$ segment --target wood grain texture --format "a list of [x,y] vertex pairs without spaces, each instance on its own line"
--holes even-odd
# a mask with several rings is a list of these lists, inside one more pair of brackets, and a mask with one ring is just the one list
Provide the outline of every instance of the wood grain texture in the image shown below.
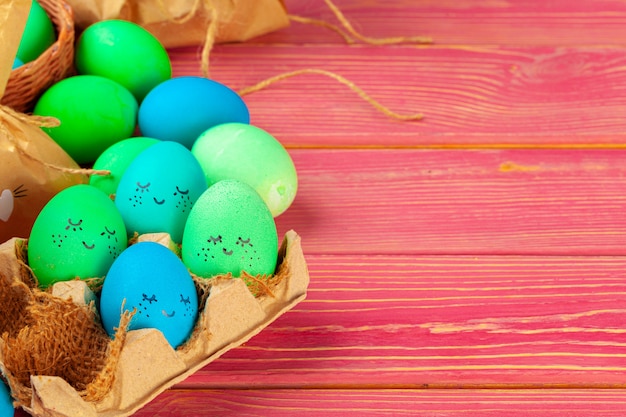
[[[622,144],[626,143],[626,97],[623,93],[626,86],[626,52],[618,47],[551,47],[519,48],[458,46],[450,47],[388,47],[383,51],[376,46],[276,45],[244,45],[218,45],[211,56],[211,77],[237,89],[285,72],[308,68],[328,70],[347,78],[383,105],[400,114],[424,113],[424,120],[415,122],[394,120],[381,113],[347,87],[328,77],[315,74],[300,75],[277,83],[244,98],[250,109],[252,122],[270,132],[287,146],[387,146],[433,146],[471,144],[498,146],[503,145]],[[197,47],[172,51],[175,75],[198,75],[199,71]]]
[[301,235],[305,254],[451,254],[626,255],[626,226],[624,214],[626,183],[620,179],[626,175],[626,150],[498,150],[484,151],[408,150],[320,150],[290,149],[298,172],[300,184],[296,199],[287,212],[277,218],[279,234],[294,228]]
[[625,387],[626,357],[623,350],[626,346],[626,257],[515,257],[493,256],[468,257],[456,256],[434,257],[353,255],[349,256],[309,255],[307,259],[311,276],[310,290],[306,300],[246,344],[229,352],[182,383],[177,387],[199,389],[234,388],[238,389],[317,388],[474,388],[478,387],[537,388]]
[[482,416],[491,417],[504,415],[513,417],[600,416],[622,417],[626,411],[626,391],[589,390],[585,391],[572,390],[520,391],[464,390],[460,391],[410,390],[273,390],[269,391],[247,390],[212,390],[201,393],[193,391],[169,391],[157,398],[154,402],[138,413],[136,417],[221,416],[380,416]]
[[[626,24],[626,5],[623,1],[605,0],[584,0],[573,2],[562,0],[543,2],[532,0],[468,0],[464,1],[444,0],[413,1],[409,0],[377,1],[349,0],[333,0],[356,29],[364,35],[374,37],[407,36],[431,36],[436,44],[474,45],[478,44],[499,45],[622,45],[626,40],[626,34],[623,29]],[[294,22],[291,27],[253,40],[260,43],[326,43],[339,44],[343,41],[341,37],[326,29]],[[291,14],[323,20],[335,24],[339,22],[322,0],[285,0],[287,9]]]

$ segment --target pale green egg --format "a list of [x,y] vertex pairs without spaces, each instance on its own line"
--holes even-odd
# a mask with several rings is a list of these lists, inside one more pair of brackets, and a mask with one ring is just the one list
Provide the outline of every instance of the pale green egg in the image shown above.
[[202,277],[209,277],[221,274],[231,273],[237,278],[244,271],[251,275],[269,275],[274,273],[277,261],[278,240],[276,227],[271,213],[259,195],[249,185],[237,180],[224,180],[216,183],[207,189],[197,201],[188,217],[182,241],[182,259],[191,272]]
[[289,154],[282,144],[266,131],[253,125],[238,123],[226,123],[214,127],[201,134],[192,147],[192,152],[203,168],[209,185],[225,179],[236,179],[246,183],[255,189],[269,208],[274,218],[283,213],[292,203],[296,195],[298,183],[296,170],[293,162]]
[[115,194],[122,176],[126,170],[137,156],[144,150],[152,145],[161,142],[157,139],[144,137],[132,137],[121,141],[114,144],[105,150],[94,163],[93,168],[95,170],[109,171],[108,175],[91,175],[89,184],[101,190],[109,195]]
[[40,286],[44,288],[58,281],[99,277],[104,277],[115,259],[127,246],[126,229],[121,215],[110,198],[99,189],[85,184],[80,184],[65,189],[53,197],[44,207],[34,222],[28,242],[28,262]]

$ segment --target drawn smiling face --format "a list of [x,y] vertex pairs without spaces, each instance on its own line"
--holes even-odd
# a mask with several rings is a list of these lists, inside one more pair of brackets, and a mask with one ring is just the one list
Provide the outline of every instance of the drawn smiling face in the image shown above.
[[254,270],[256,264],[262,260],[258,254],[254,244],[251,241],[250,237],[245,239],[238,235],[236,239],[232,239],[225,240],[222,235],[218,234],[217,236],[210,236],[206,241],[206,245],[200,245],[195,255],[204,262],[207,263],[237,264],[239,269],[249,271]]
[[29,264],[42,287],[46,287],[54,282],[78,278],[102,277],[116,258],[127,247],[126,231],[122,218],[112,201],[101,190],[85,185],[78,185],[69,188],[56,195],[42,210],[34,223],[28,243],[28,254]]
[[150,147],[137,156],[121,178],[116,194],[115,203],[124,218],[129,234],[136,232],[140,234],[164,232],[169,234],[176,243],[181,241],[185,223],[193,204],[207,187],[205,176],[195,158],[188,149],[175,142],[161,142]]
[[176,347],[187,339],[193,328],[198,312],[198,298],[194,283],[186,268],[175,254],[162,245],[152,242],[141,242],[131,246],[115,261],[105,279],[101,295],[101,314],[105,329],[112,335],[119,324],[120,312],[123,308],[128,311],[135,311],[129,329],[155,328],[161,331],[171,345]]

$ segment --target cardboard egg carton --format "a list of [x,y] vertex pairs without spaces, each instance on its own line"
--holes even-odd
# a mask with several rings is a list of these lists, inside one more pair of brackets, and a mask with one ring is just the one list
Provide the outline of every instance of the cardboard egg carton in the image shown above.
[[[159,331],[154,329],[132,330],[126,333],[115,370],[112,386],[106,395],[96,403],[85,401],[71,385],[60,377],[41,375],[31,375],[30,380],[32,391],[31,403],[21,405],[28,413],[35,416],[76,417],[118,417],[131,415],[164,391],[178,383],[230,350],[246,342],[305,298],[309,280],[308,270],[300,244],[300,237],[293,231],[288,231],[285,236],[279,251],[279,265],[276,269],[288,272],[264,295],[254,297],[243,279],[220,279],[211,284],[205,306],[199,315],[198,322],[193,335],[185,345],[174,350]],[[55,284],[52,291],[55,296],[81,304],[88,308],[94,296],[84,282],[77,280]],[[18,251],[12,247],[6,251],[6,247],[24,242],[13,240],[4,244],[5,250],[0,247],[0,253],[5,259]],[[0,353],[0,369],[5,370]]]

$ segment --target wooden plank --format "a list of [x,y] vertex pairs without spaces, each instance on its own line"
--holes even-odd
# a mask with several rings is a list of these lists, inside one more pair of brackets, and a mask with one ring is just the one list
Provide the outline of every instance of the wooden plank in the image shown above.
[[626,388],[626,354],[626,257],[509,257],[487,256],[473,257],[349,256],[309,255],[311,282],[307,299],[246,344],[233,350],[187,379],[178,388],[208,389],[351,388],[584,388]]
[[[436,44],[456,44],[473,45],[477,44],[518,45],[562,45],[623,44],[626,40],[626,33],[622,30],[626,22],[626,5],[623,1],[600,0],[584,0],[573,2],[566,0],[539,2],[532,0],[493,0],[489,1],[469,0],[461,2],[453,0],[435,0],[425,1],[397,0],[391,1],[333,0],[356,29],[366,36],[379,37],[431,36]],[[291,27],[254,40],[255,42],[272,43],[340,43],[344,40],[332,31],[319,27],[294,22]],[[340,22],[322,0],[286,0],[288,12],[295,15],[323,20],[335,24]]]
[[[283,81],[244,97],[250,109],[252,122],[272,133],[288,147],[312,146],[433,146],[475,144],[494,146],[512,145],[621,144],[626,143],[626,97],[623,93],[626,83],[626,53],[623,48],[603,47],[564,48],[560,47],[513,48],[489,47],[397,47],[305,45],[244,45],[220,45],[213,51],[211,77],[238,90],[282,73],[310,68],[334,72],[349,80],[390,110],[403,114],[424,113],[424,120],[409,122],[392,119],[363,100],[351,89],[331,78],[320,74],[304,74]],[[200,75],[197,47],[172,50],[175,75]]]
[[177,390],[164,393],[135,416],[139,417],[158,416],[162,417],[207,415],[232,416],[346,416],[473,416],[478,415],[488,417],[504,415],[514,417],[600,416],[622,417],[626,410],[626,390],[556,390],[542,391],[450,390],[273,390],[266,391],[252,390],[240,390],[181,391]]
[[624,213],[626,194],[626,150],[493,150],[489,151],[401,150],[306,150],[290,149],[299,176],[299,190],[293,205],[276,220],[280,236],[290,228],[301,234],[305,254],[325,253],[344,254],[467,254],[626,255],[626,217]]

